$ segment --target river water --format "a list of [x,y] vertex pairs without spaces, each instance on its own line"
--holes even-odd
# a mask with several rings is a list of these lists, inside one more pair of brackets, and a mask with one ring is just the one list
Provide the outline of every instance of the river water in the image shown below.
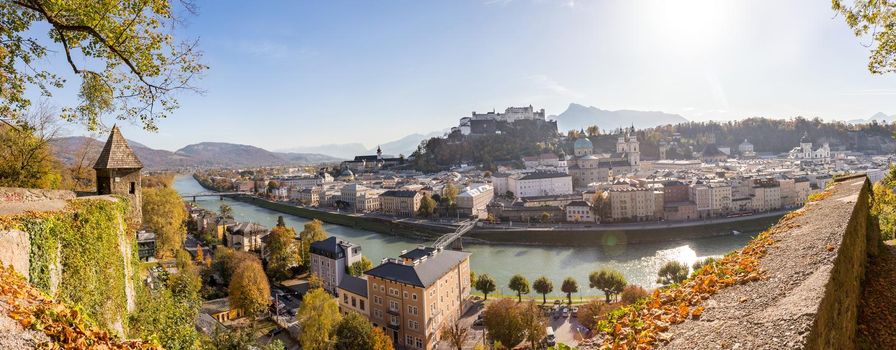
[[[623,273],[629,282],[647,287],[655,287],[656,272],[665,261],[676,260],[689,264],[708,256],[719,256],[743,247],[757,232],[744,232],[738,235],[729,234],[709,238],[689,239],[673,242],[646,243],[617,246],[610,249],[586,246],[568,247],[540,247],[536,246],[465,244],[465,251],[472,252],[471,261],[472,269],[477,273],[488,273],[494,277],[502,294],[513,294],[506,286],[511,276],[521,273],[531,281],[543,275],[554,282],[554,296],[561,296],[560,286],[564,278],[573,277],[578,281],[580,294],[589,295],[599,294],[598,290],[588,289],[588,276],[591,272],[604,267],[613,268]],[[410,249],[429,242],[383,234],[336,225],[324,224],[327,233],[362,246],[363,254],[376,264],[384,257],[397,257],[402,249]],[[221,204],[225,203],[232,207],[235,219],[239,221],[251,221],[270,227],[276,224],[278,216],[283,216],[287,225],[294,227],[299,232],[308,219],[285,214],[226,198],[222,200],[217,197],[200,197],[196,203],[200,207],[217,212]],[[192,176],[177,176],[174,185],[175,189],[182,194],[207,192]]]

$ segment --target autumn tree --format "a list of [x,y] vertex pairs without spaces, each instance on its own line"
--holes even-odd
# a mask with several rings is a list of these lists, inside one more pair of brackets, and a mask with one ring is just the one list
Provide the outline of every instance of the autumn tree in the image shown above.
[[530,293],[530,288],[528,280],[523,276],[518,274],[511,277],[508,286],[508,288],[516,292],[518,296],[518,302],[521,302],[521,295]]
[[537,349],[537,345],[546,335],[546,330],[547,322],[540,308],[536,305],[534,301],[529,301],[519,308],[520,312],[520,317],[525,334],[525,340],[529,342],[531,349]]
[[452,322],[454,323],[445,322],[442,327],[439,334],[441,340],[445,341],[452,347],[458,350],[462,350],[464,344],[468,336],[469,329],[463,326],[458,322]]
[[338,322],[335,328],[334,334],[336,339],[335,349],[340,350],[366,350],[370,348],[372,325],[368,319],[360,314],[355,312],[350,312]]
[[392,339],[388,336],[378,327],[374,327],[371,332],[370,343],[370,350],[394,350]]
[[350,265],[349,271],[352,276],[361,276],[364,272],[373,268],[373,263],[366,257],[362,256],[360,260],[355,262]]
[[477,278],[475,285],[475,289],[479,291],[484,294],[484,300],[487,300],[488,295],[496,290],[496,282],[489,274],[483,273]]
[[854,1],[832,0],[833,10],[844,16],[846,22],[857,37],[866,37],[870,32],[873,43],[868,46],[873,46],[869,59],[868,68],[872,74],[879,74],[896,72],[896,27],[895,23],[896,3],[884,1]]
[[680,283],[688,277],[689,269],[686,264],[676,261],[669,261],[662,266],[658,272],[658,276],[657,283],[664,285],[668,285]]
[[448,183],[443,189],[442,194],[442,198],[447,201],[448,204],[454,204],[459,191],[457,187],[452,183]]
[[315,288],[306,293],[302,299],[302,303],[296,316],[298,321],[301,326],[301,331],[299,338],[302,349],[309,350],[327,350],[334,346],[336,340],[334,331],[341,318],[336,300],[324,290],[319,288]]
[[243,310],[243,312],[253,318],[259,316],[270,304],[270,291],[268,282],[263,269],[260,263],[256,258],[242,260],[232,276],[229,286],[229,300],[231,307]]
[[[69,120],[82,122],[94,131],[101,124],[100,115],[114,113],[115,119],[139,121],[146,130],[156,130],[155,120],[167,117],[179,106],[174,92],[181,90],[197,90],[190,84],[207,68],[200,63],[196,41],[177,43],[170,34],[170,28],[179,23],[168,0],[95,2],[82,1],[13,0],[0,4],[1,42],[0,78],[0,115],[15,117],[32,103],[28,96],[51,96],[53,89],[62,88],[67,81],[46,68],[51,58],[64,57],[73,74],[80,80],[79,100],[77,106],[65,107],[63,116]],[[196,6],[184,0],[182,9],[192,12]],[[65,53],[53,56],[47,53]],[[34,89],[30,94],[26,88]]]
[[220,275],[225,284],[229,284],[233,275],[238,267],[246,260],[252,260],[257,258],[246,252],[238,251],[221,245],[215,247],[214,260],[212,264],[212,269]]
[[303,230],[301,231],[300,236],[302,247],[302,259],[304,266],[310,266],[310,245],[314,242],[324,240],[327,238],[327,233],[325,230],[321,221],[316,219],[314,219],[305,224]]
[[[0,122],[0,186],[11,187],[58,189],[64,187],[61,165],[53,156],[50,141],[59,135],[59,126],[52,122],[57,118],[47,106],[42,104],[34,110],[27,113],[13,123]],[[0,70],[0,97],[3,93],[2,69]],[[0,29],[0,39],[4,32]],[[2,10],[0,10],[0,17],[2,17]],[[1,109],[4,102],[0,102]]]
[[185,222],[187,218],[187,212],[180,196],[174,188],[149,188],[142,191],[142,198],[143,224],[156,233],[156,254],[158,258],[171,257],[182,246],[186,233]]
[[589,287],[599,289],[604,292],[607,303],[610,303],[612,297],[622,292],[627,283],[624,276],[618,271],[610,269],[603,269],[593,272],[589,276]]
[[482,313],[484,326],[491,338],[502,343],[512,348],[525,339],[525,327],[519,305],[511,300],[507,299],[502,299],[488,304]]
[[571,293],[578,293],[578,285],[575,279],[571,277],[567,277],[563,282],[561,287],[561,291],[566,294],[568,300],[568,304],[571,304]]
[[598,136],[600,133],[599,129],[597,125],[591,125],[586,128],[586,132],[589,137]]
[[420,206],[418,210],[418,215],[424,217],[431,217],[435,211],[436,207],[436,201],[427,194],[422,197]]
[[222,203],[219,207],[219,215],[224,218],[233,218],[233,211],[231,206],[225,203]]
[[621,294],[621,301],[625,304],[632,304],[640,300],[649,296],[648,292],[643,288],[637,285],[627,285],[623,290]]
[[267,262],[267,270],[268,274],[273,280],[280,281],[290,277],[290,268],[297,265],[301,262],[300,256],[299,247],[295,240],[296,234],[294,228],[277,225],[271,231],[266,249],[268,253]]
[[579,306],[578,313],[578,321],[587,328],[592,330],[596,329],[598,320],[613,307],[596,299],[595,299]]
[[543,304],[546,303],[546,295],[552,292],[554,287],[551,281],[545,276],[541,276],[533,282],[532,286],[535,291],[543,296]]

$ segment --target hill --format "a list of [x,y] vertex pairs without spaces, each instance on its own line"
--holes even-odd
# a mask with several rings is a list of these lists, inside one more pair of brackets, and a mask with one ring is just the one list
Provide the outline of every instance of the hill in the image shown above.
[[551,117],[558,121],[558,129],[562,131],[577,129],[582,129],[592,125],[596,125],[602,130],[613,130],[618,128],[634,126],[638,129],[650,128],[662,125],[685,123],[689,121],[680,115],[654,111],[617,110],[615,111],[603,110],[592,106],[588,107],[574,103],[571,103],[565,112]]
[[[296,164],[310,164],[334,161],[338,161],[337,158],[319,154],[297,153],[275,153],[253,146],[237,144],[213,142],[207,142],[189,145],[175,152],[153,149],[134,141],[129,141],[129,145],[144,164],[145,169],[152,170],[203,167],[245,167],[270,166]],[[98,156],[104,141],[81,136],[59,138],[52,140],[53,148],[55,156],[66,164],[75,164],[82,161],[91,166],[93,162]]]
[[888,116],[886,113],[879,112],[866,119],[855,119],[847,121],[850,124],[860,124],[871,123],[872,121],[876,121],[880,123],[893,123],[896,119],[896,114]]

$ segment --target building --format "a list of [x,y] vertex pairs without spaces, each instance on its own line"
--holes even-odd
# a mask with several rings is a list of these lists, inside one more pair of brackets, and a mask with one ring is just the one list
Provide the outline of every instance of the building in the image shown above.
[[368,288],[366,279],[349,275],[346,275],[341,281],[337,288],[337,296],[340,313],[344,316],[351,312],[356,312],[369,318]]
[[591,183],[608,181],[610,177],[639,170],[641,165],[640,156],[640,146],[633,127],[620,130],[617,137],[615,153],[595,155],[594,145],[588,137],[582,137],[576,140],[573,146],[574,156],[567,161],[568,172],[573,177],[573,186],[578,189],[587,187]]
[[782,207],[780,187],[776,179],[756,179],[753,181],[752,192],[753,190],[752,199],[753,209],[757,212],[763,212],[777,210]]
[[712,182],[708,184],[710,199],[710,204],[709,208],[711,216],[718,216],[726,214],[730,211],[731,207],[732,191],[731,187],[728,183],[722,182]]
[[381,206],[379,194],[369,188],[356,183],[353,183],[342,186],[339,200],[357,212],[367,212],[379,210]]
[[320,197],[321,189],[318,187],[314,187],[310,188],[296,189],[290,191],[290,200],[296,202],[300,203],[307,206],[318,206],[320,203]]
[[97,195],[108,195],[112,194],[125,196],[131,198],[130,205],[138,226],[142,221],[142,205],[141,172],[143,164],[130,148],[127,141],[120,132],[116,124],[112,129],[110,135],[93,167],[96,172]]
[[218,322],[223,323],[242,317],[244,313],[243,310],[231,308],[229,302],[228,298],[221,298],[203,302],[200,309],[200,314],[205,314],[210,316]]
[[662,182],[663,187],[664,201],[665,203],[680,202],[687,202],[689,199],[689,188],[688,184],[678,180],[671,180]]
[[394,167],[402,164],[406,161],[403,156],[399,157],[387,156],[383,155],[382,149],[378,146],[375,155],[369,155],[355,156],[353,160],[346,161],[342,162],[342,167],[347,170],[349,169],[355,172],[370,172]]
[[423,196],[420,192],[408,190],[390,190],[380,194],[379,199],[383,214],[404,217],[414,217],[420,207]]
[[138,257],[140,260],[147,261],[154,257],[155,253],[156,241],[156,234],[153,232],[149,232],[142,230],[137,233],[137,237]]
[[596,222],[596,217],[593,212],[591,205],[587,202],[583,200],[578,201],[574,201],[567,204],[565,208],[567,222]]
[[559,195],[571,194],[573,192],[572,177],[568,174],[556,172],[535,172],[520,176],[517,178],[512,177],[508,182],[508,186],[516,197]]
[[242,222],[231,226],[227,226],[224,235],[227,246],[233,249],[243,251],[260,251],[263,247],[263,238],[270,233],[269,229],[264,226],[255,223],[247,222]]
[[742,158],[755,158],[756,154],[754,150],[754,147],[746,138],[742,143],[738,145],[738,150],[741,157]]
[[346,241],[339,240],[334,235],[324,240],[313,242],[309,248],[311,255],[311,264],[310,269],[312,273],[321,279],[324,289],[335,294],[337,293],[337,288],[347,275],[347,268],[357,261],[361,261],[362,256],[361,247]]
[[728,155],[720,150],[714,143],[706,144],[700,155],[700,160],[704,163],[717,163],[724,162],[728,159]]
[[610,188],[607,192],[607,198],[610,204],[610,221],[617,222],[642,221],[652,221],[656,219],[656,197],[653,189],[641,187],[631,187],[618,188]]
[[822,144],[822,146],[817,149],[813,149],[813,142],[809,137],[807,132],[804,133],[800,140],[800,146],[793,149],[789,152],[790,158],[810,160],[808,159],[831,159],[831,152],[829,144],[826,142]]
[[494,197],[494,188],[489,185],[484,184],[480,185],[474,186],[464,188],[456,197],[456,205],[458,214],[462,216],[484,218],[487,214],[487,205],[491,202]]
[[420,247],[405,252],[397,259],[386,259],[378,266],[366,272],[368,285],[368,295],[370,302],[370,319],[375,327],[380,327],[393,341],[397,348],[431,350],[439,340],[439,332],[445,324],[454,324],[470,305],[469,297],[471,287],[469,261],[470,254],[465,252]]

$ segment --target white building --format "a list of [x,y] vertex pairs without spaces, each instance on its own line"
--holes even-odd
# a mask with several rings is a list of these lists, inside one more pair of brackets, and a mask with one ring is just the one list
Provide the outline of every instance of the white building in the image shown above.
[[[472,112],[472,119],[482,120],[483,119],[492,119],[499,121],[513,122],[519,120],[529,119],[534,120],[545,120],[545,110],[541,108],[538,112],[534,110],[533,106],[530,105],[526,107],[510,107],[506,108],[504,113],[495,113],[494,111],[485,113]],[[462,123],[464,118],[460,120]]]
[[456,199],[457,209],[461,215],[483,218],[487,215],[486,206],[491,202],[494,197],[494,189],[492,186],[485,184],[464,188],[462,192],[457,195]]
[[566,218],[566,222],[596,222],[596,217],[593,212],[591,205],[587,202],[583,200],[579,201],[574,201],[567,204],[565,208]]
[[530,174],[511,176],[508,180],[508,186],[516,197],[528,197],[541,196],[564,195],[573,193],[572,182],[572,178],[569,174],[554,172],[535,172]]
[[800,141],[800,146],[790,151],[790,157],[798,159],[831,159],[831,152],[828,142],[823,143],[821,147],[813,150],[813,143],[805,132]]
[[315,242],[310,245],[311,261],[310,269],[312,273],[321,279],[324,289],[335,294],[337,288],[347,274],[347,267],[362,259],[361,247],[346,241],[338,240],[336,237],[332,236],[324,240]]

